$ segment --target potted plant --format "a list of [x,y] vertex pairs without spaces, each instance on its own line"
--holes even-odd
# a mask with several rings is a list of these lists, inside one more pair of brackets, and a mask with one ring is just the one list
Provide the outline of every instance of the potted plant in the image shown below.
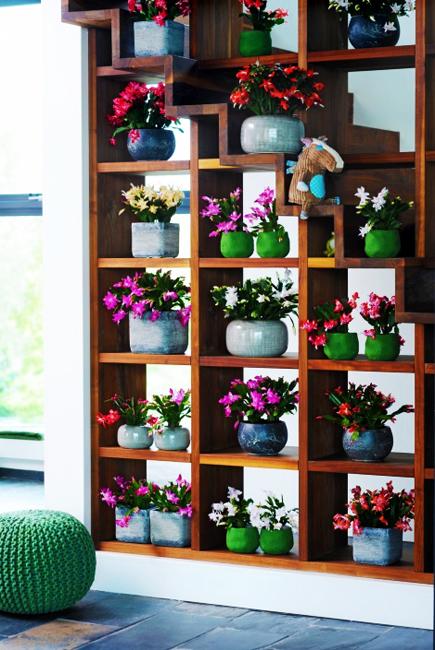
[[268,55],[272,53],[272,44],[271,31],[275,25],[280,25],[284,23],[285,19],[288,15],[287,11],[283,9],[267,10],[267,0],[239,0],[242,6],[246,11],[240,14],[240,17],[245,18],[252,24],[252,29],[248,30],[242,31],[240,35],[239,49],[242,56],[253,56]]
[[221,526],[226,528],[226,545],[228,550],[232,552],[245,554],[250,553],[255,553],[259,544],[259,534],[257,529],[251,523],[250,511],[253,504],[253,499],[244,499],[241,491],[229,486],[227,496],[227,502],[212,503],[212,510],[209,514],[209,518],[217,526]]
[[365,350],[365,354],[368,359],[376,361],[392,361],[396,360],[400,352],[400,346],[406,342],[400,335],[398,326],[395,319],[395,295],[390,298],[383,296],[379,296],[372,292],[369,297],[369,300],[360,305],[360,313],[363,318],[372,327],[364,331],[366,337]]
[[179,253],[179,225],[170,223],[171,219],[184,199],[184,192],[169,186],[162,186],[156,191],[153,186],[135,185],[131,184],[130,189],[122,192],[125,206],[118,214],[123,214],[126,210],[138,220],[131,224],[132,232],[132,257],[156,258],[177,257]]
[[274,555],[283,555],[288,554],[293,547],[294,541],[292,527],[297,525],[296,509],[291,510],[286,507],[284,502],[283,497],[279,498],[273,495],[268,495],[265,501],[252,508],[251,509],[251,524],[260,530],[260,547],[264,553]]
[[110,143],[116,146],[116,137],[123,132],[128,132],[127,143],[127,148],[130,155],[134,160],[168,160],[173,154],[175,150],[175,137],[173,131],[168,129],[172,125],[179,125],[179,119],[166,115],[165,108],[165,83],[160,83],[156,86],[149,86],[145,83],[131,81],[113,101],[113,114],[107,116],[108,121],[114,128],[113,134]]
[[184,56],[185,42],[185,25],[174,20],[178,17],[186,17],[191,13],[190,0],[143,0],[128,0],[128,9],[134,17],[139,18],[133,23],[134,43],[134,56],[164,56],[169,55]]
[[108,400],[112,407],[107,414],[98,413],[96,418],[98,423],[105,428],[107,428],[122,419],[124,423],[118,428],[117,436],[118,444],[121,447],[131,449],[146,449],[150,448],[153,442],[153,435],[152,426],[154,423],[154,419],[149,417],[149,406],[147,400],[131,398],[126,399],[120,395],[116,394]]
[[230,99],[234,106],[243,110],[247,109],[256,114],[243,121],[241,132],[241,147],[247,153],[280,153],[299,154],[302,148],[301,140],[305,133],[303,122],[295,116],[296,112],[316,106],[322,106],[322,100],[319,93],[323,90],[324,84],[316,79],[317,73],[311,70],[305,70],[296,66],[268,65],[258,62],[245,67],[237,73],[238,85],[231,94]]
[[408,15],[408,12],[415,9],[415,0],[330,0],[329,8],[336,11],[342,16],[351,16],[348,28],[348,36],[353,48],[364,48],[393,46],[398,43],[400,36],[400,25],[398,17]]
[[286,445],[288,437],[287,426],[280,418],[286,414],[292,413],[296,410],[299,397],[296,387],[299,380],[288,382],[282,377],[276,380],[269,377],[258,376],[245,382],[239,379],[233,380],[230,385],[230,391],[218,401],[224,406],[225,417],[235,416],[236,420],[235,427],[237,431],[239,444],[243,451],[256,455],[267,456],[274,456],[279,454]]
[[348,507],[350,512],[346,514],[337,513],[333,518],[334,529],[346,531],[353,527],[353,560],[358,563],[385,566],[394,564],[401,561],[403,541],[403,532],[411,530],[410,521],[414,519],[415,499],[415,490],[395,492],[392,482],[388,481],[386,486],[378,490],[367,490],[363,493],[359,485],[352,489],[352,497]]
[[212,238],[220,236],[220,250],[223,257],[250,257],[254,250],[254,246],[253,237],[243,220],[242,210],[240,206],[241,188],[237,188],[226,198],[215,198],[207,196],[203,196],[202,198],[206,205],[201,212],[201,216],[208,219],[217,228],[208,235]]
[[151,543],[157,546],[186,547],[190,546],[191,542],[191,519],[192,515],[191,494],[191,484],[179,475],[175,482],[171,482],[160,488],[155,491],[153,501],[154,508],[150,511],[151,536]]
[[368,385],[356,385],[350,382],[347,388],[338,387],[328,393],[328,397],[332,405],[333,414],[316,417],[320,419],[339,424],[344,431],[343,438],[343,449],[353,461],[376,462],[384,460],[391,452],[393,445],[393,435],[390,427],[385,425],[388,421],[395,422],[397,416],[403,413],[412,413],[415,409],[410,405],[404,405],[391,413],[387,412],[396,400],[391,394],[387,395],[376,389],[376,385],[372,383]]
[[115,487],[113,490],[109,488],[101,488],[100,492],[101,500],[107,505],[115,510],[115,534],[117,541],[150,544],[150,512],[157,486],[143,479],[137,480],[135,478],[127,479],[122,476],[114,476]]
[[113,285],[103,298],[103,302],[106,308],[113,313],[112,321],[118,324],[128,316],[129,324],[130,350],[135,353],[158,354],[182,354],[186,351],[188,344],[188,325],[190,318],[191,309],[188,303],[190,296],[190,288],[186,286],[182,278],[172,278],[170,272],[165,272],[158,270],[155,274],[146,272],[136,273],[133,277],[127,276]]
[[171,388],[168,395],[154,395],[149,405],[149,409],[157,414],[153,427],[155,444],[159,449],[169,451],[175,451],[186,450],[190,443],[190,433],[188,429],[180,425],[184,417],[190,417],[191,410],[190,405],[190,399],[191,391],[182,389],[175,391]]
[[357,305],[358,293],[354,293],[351,298],[341,299],[336,298],[333,303],[329,301],[314,307],[315,319],[303,321],[300,328],[309,332],[308,341],[317,349],[321,346],[325,354],[329,359],[340,360],[352,360],[358,355],[359,349],[358,337],[356,333],[349,333],[348,326],[353,320],[352,312],[356,309]]
[[212,298],[216,306],[224,312],[224,316],[231,320],[226,329],[226,346],[229,353],[236,356],[249,357],[270,357],[281,356],[286,351],[288,344],[288,333],[287,326],[281,319],[297,315],[298,301],[298,294],[293,288],[293,282],[288,269],[280,279],[279,275],[275,283],[269,277],[256,280],[248,280],[237,286],[215,286],[211,291]]
[[375,196],[371,197],[364,187],[359,187],[355,195],[361,200],[355,211],[367,220],[366,225],[360,228],[360,237],[364,238],[364,245],[366,256],[373,258],[397,257],[401,247],[400,232],[401,224],[399,220],[400,215],[413,206],[414,202],[404,202],[400,197],[390,198],[389,190],[385,187]]
[[254,207],[251,208],[251,213],[247,215],[247,219],[256,222],[251,232],[256,236],[256,249],[259,256],[263,258],[283,258],[288,255],[290,248],[290,243],[288,234],[283,226],[278,223],[275,194],[271,188],[267,187],[256,199]]

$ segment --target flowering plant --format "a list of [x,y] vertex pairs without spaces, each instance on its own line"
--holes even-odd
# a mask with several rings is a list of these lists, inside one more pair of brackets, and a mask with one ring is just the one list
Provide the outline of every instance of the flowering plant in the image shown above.
[[[373,327],[364,331],[365,335],[373,339],[378,335],[391,334],[389,333],[399,334],[399,329],[395,319],[395,312],[396,306],[395,296],[392,296],[390,300],[387,296],[378,296],[372,291],[369,296],[369,300],[360,305],[360,313],[364,320]],[[400,336],[400,344],[403,345],[405,341]]]
[[201,210],[201,217],[209,219],[212,224],[216,226],[216,229],[210,233],[209,237],[216,237],[225,232],[244,231],[249,231],[243,221],[242,210],[240,206],[241,189],[237,188],[231,193],[228,198],[215,198],[207,196],[202,197],[203,201],[208,205]]
[[[329,7],[342,15],[347,13],[353,16],[360,15],[370,18],[377,14],[384,14],[389,17],[408,15],[408,12],[415,9],[415,0],[330,0]],[[392,27],[386,28],[385,31],[391,31]]]
[[260,529],[273,530],[279,530],[283,528],[297,528],[298,519],[297,517],[298,509],[288,509],[285,505],[283,497],[279,498],[271,493],[267,497],[264,503],[259,504],[251,508],[251,522],[253,526]]
[[286,114],[292,115],[298,110],[307,109],[317,105],[322,106],[322,100],[319,94],[324,88],[324,83],[315,80],[318,73],[311,70],[305,70],[296,66],[284,66],[280,64],[268,65],[257,62],[243,68],[236,75],[239,81],[238,86],[231,92],[230,99],[234,106],[243,109],[249,109],[257,115]]
[[129,522],[133,514],[141,510],[149,509],[153,504],[155,495],[159,488],[155,483],[148,482],[144,479],[136,480],[133,476],[130,480],[122,476],[114,476],[115,487],[114,490],[108,488],[101,488],[100,493],[101,499],[105,504],[114,509],[117,506],[123,506],[129,509],[126,515],[120,519],[116,520],[116,525],[123,528],[128,527]]
[[149,86],[145,83],[131,81],[113,101],[113,114],[107,116],[109,123],[115,128],[110,143],[116,145],[116,136],[128,130],[131,142],[136,141],[139,137],[138,129],[166,129],[172,124],[179,124],[179,119],[166,115],[165,106],[165,84],[161,82],[156,86]]
[[166,20],[173,20],[180,16],[186,17],[191,13],[190,0],[128,0],[128,10],[132,13],[138,13],[147,21],[153,21],[159,25],[164,27]]
[[278,240],[281,242],[286,232],[285,229],[282,225],[278,223],[278,216],[276,208],[275,192],[268,186],[257,198],[254,205],[251,209],[251,212],[245,217],[252,222],[257,221],[252,229],[252,234],[257,235],[261,232],[276,232],[278,236]]
[[239,379],[233,380],[230,385],[230,391],[218,401],[224,406],[225,417],[236,416],[236,428],[241,421],[252,423],[278,422],[282,416],[295,411],[299,400],[299,395],[296,389],[298,379],[288,383],[282,376],[276,380],[269,377],[258,376],[245,382]]
[[108,400],[112,407],[107,414],[98,413],[96,418],[98,423],[105,428],[114,424],[123,418],[125,425],[141,427],[150,424],[148,415],[149,407],[147,400],[132,397],[128,399],[116,394]]
[[153,186],[135,185],[131,184],[130,189],[122,192],[123,202],[127,207],[122,209],[119,213],[119,215],[123,214],[127,209],[142,222],[154,222],[169,223],[172,217],[182,202],[185,195],[181,190],[168,186],[162,186],[156,191]]
[[352,440],[358,439],[359,433],[366,430],[383,428],[388,421],[395,422],[397,416],[403,413],[411,413],[415,411],[412,405],[404,405],[392,413],[388,413],[388,409],[395,403],[395,399],[391,394],[387,395],[376,389],[376,385],[372,383],[368,385],[357,385],[349,382],[349,387],[344,389],[340,386],[331,391],[327,394],[332,405],[333,415],[318,416],[316,419],[340,424],[343,429],[352,433]]
[[137,273],[132,277],[128,276],[113,285],[102,300],[108,310],[113,312],[113,321],[118,324],[131,312],[135,318],[141,318],[148,312],[152,321],[157,321],[162,312],[173,311],[178,307],[177,316],[184,327],[189,323],[191,307],[187,305],[190,295],[190,288],[185,285],[182,278],[172,278],[169,272],[158,270],[155,274],[146,272]]
[[351,511],[344,515],[339,513],[333,516],[334,529],[347,530],[352,526],[354,534],[361,534],[364,527],[375,528],[395,528],[405,531],[411,530],[410,521],[414,519],[415,499],[415,492],[412,488],[408,493],[404,490],[395,493],[393,485],[390,480],[385,486],[378,490],[367,490],[362,493],[360,485],[352,489],[352,499],[347,506]]
[[158,511],[163,512],[176,513],[181,516],[192,517],[191,492],[191,484],[179,475],[175,482],[171,482],[156,490],[153,500],[153,504]]
[[287,11],[283,9],[267,10],[267,0],[239,0],[243,8],[248,11],[239,15],[242,17],[246,16],[252,23],[254,30],[265,31],[270,32],[275,25],[280,25],[284,23],[285,19],[288,15]]
[[351,298],[341,299],[336,298],[334,302],[326,302],[314,308],[315,320],[306,320],[301,323],[301,329],[306,330],[309,334],[308,341],[317,349],[326,345],[327,341],[326,332],[343,333],[347,333],[349,323],[353,321],[352,313],[357,306],[358,293],[354,293]]
[[152,401],[149,404],[149,409],[157,413],[159,417],[155,419],[153,427],[160,430],[164,426],[171,428],[179,427],[183,418],[189,417],[191,413],[190,402],[191,391],[182,389],[175,391],[171,388],[168,395],[153,395]]
[[363,237],[372,230],[395,230],[401,227],[399,216],[415,204],[412,202],[404,202],[400,197],[390,198],[389,190],[385,187],[375,196],[371,197],[363,186],[357,189],[355,196],[359,198],[360,202],[356,209],[357,213],[361,216],[367,219],[366,225],[360,228],[359,235]]
[[209,519],[214,522],[217,526],[221,526],[228,529],[233,528],[242,528],[251,527],[251,519],[250,514],[253,503],[253,499],[244,499],[241,491],[232,487],[228,487],[227,502],[212,503],[212,510],[209,514]]
[[278,320],[288,316],[291,320],[293,315],[297,315],[298,299],[298,293],[293,290],[293,283],[289,270],[281,279],[279,275],[274,283],[271,278],[261,278],[257,280],[247,280],[237,286],[215,286],[211,291],[212,298],[216,306],[223,310],[225,318],[247,320]]

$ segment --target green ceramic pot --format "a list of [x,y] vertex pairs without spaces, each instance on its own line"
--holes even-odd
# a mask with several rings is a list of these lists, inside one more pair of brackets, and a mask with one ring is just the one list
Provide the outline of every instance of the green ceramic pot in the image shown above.
[[259,534],[257,529],[252,527],[248,527],[246,528],[228,528],[226,535],[226,543],[228,550],[237,553],[255,553],[259,544]]
[[252,254],[254,250],[254,242],[253,237],[250,233],[242,232],[229,232],[227,233],[223,233],[220,240],[220,250],[223,257],[230,258],[249,258]]
[[392,361],[396,360],[400,353],[400,339],[399,334],[391,333],[389,334],[378,334],[375,338],[367,337],[365,345],[365,354],[368,359],[375,361]]
[[375,258],[387,258],[396,257],[400,251],[401,246],[399,230],[395,229],[396,230],[373,230],[367,233],[365,237],[365,252],[368,257]]
[[358,337],[356,333],[327,333],[327,343],[324,348],[324,353],[329,359],[336,360],[352,360],[358,355],[359,347]]
[[271,32],[269,31],[251,30],[253,31],[243,31],[240,35],[239,48],[241,56],[247,56],[245,57],[267,55],[272,54],[272,45]]
[[285,233],[283,237],[280,238],[276,232],[260,232],[257,238],[256,247],[258,255],[263,258],[283,258],[287,256],[290,250],[290,242],[288,233]]
[[289,553],[294,544],[293,534],[291,528],[284,528],[280,530],[268,530],[262,529],[260,535],[260,546],[264,553],[272,555],[284,555]]

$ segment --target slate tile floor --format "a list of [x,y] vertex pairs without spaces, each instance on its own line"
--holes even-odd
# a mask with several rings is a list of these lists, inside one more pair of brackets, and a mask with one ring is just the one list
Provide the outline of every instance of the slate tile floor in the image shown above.
[[0,615],[0,649],[29,650],[73,650],[79,648],[94,650],[243,650],[333,650],[362,648],[366,650],[432,650],[432,633],[428,631],[384,626],[246,610],[234,608],[92,591],[77,605],[61,614],[38,617],[23,617]]

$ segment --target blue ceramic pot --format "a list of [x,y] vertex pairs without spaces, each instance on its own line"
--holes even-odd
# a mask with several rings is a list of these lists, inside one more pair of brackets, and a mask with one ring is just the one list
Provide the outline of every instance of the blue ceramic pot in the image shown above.
[[174,154],[176,143],[175,136],[172,130],[164,129],[137,129],[140,137],[132,139],[128,134],[127,143],[127,148],[129,153],[134,160],[167,160]]
[[151,530],[151,543],[158,546],[183,547],[188,547],[191,543],[191,519],[185,516],[181,516],[177,513],[166,512],[162,512],[155,510],[151,510],[150,514]]
[[403,534],[401,530],[393,528],[374,528],[364,527],[361,534],[353,536],[353,560],[358,563],[385,566],[394,564],[400,561],[402,554],[403,538]]
[[145,426],[133,426],[124,424],[118,428],[117,437],[118,445],[123,448],[132,449],[146,449],[150,448],[153,442],[153,437],[151,429]]
[[149,313],[147,313],[141,318],[135,318],[130,311],[129,318],[129,326],[130,346],[131,352],[149,354],[184,354],[188,345],[188,326],[184,327],[181,323],[175,310],[167,312],[162,312],[157,320],[153,322]]
[[271,422],[255,423],[241,422],[238,427],[238,441],[243,451],[251,454],[263,456],[274,456],[279,454],[286,445],[288,438],[287,425],[283,422],[279,421],[277,422]]
[[157,448],[161,450],[172,451],[183,451],[187,449],[190,443],[190,433],[188,429],[183,427],[165,427],[161,433],[155,431],[154,440]]
[[241,132],[241,145],[243,150],[247,153],[280,153],[299,154],[302,148],[301,138],[305,136],[305,128],[303,122],[297,118],[285,115],[262,115],[249,117],[243,122]]
[[384,428],[363,431],[359,433],[358,438],[353,441],[351,432],[346,431],[343,435],[343,447],[346,453],[352,460],[366,462],[378,462],[384,460],[391,452],[393,445],[393,436],[390,427],[382,427]]
[[[393,15],[378,14],[370,18],[362,16],[353,16],[350,21],[348,29],[348,36],[353,47],[358,49],[362,48],[383,47],[392,46],[396,45],[400,37],[400,24],[397,16]],[[385,31],[384,26],[388,23],[393,23],[395,30],[391,31]]]
[[[150,544],[150,510],[140,510],[137,512],[131,514],[128,526],[124,527],[116,525],[116,540],[124,542]],[[117,505],[115,511],[116,520],[121,520],[126,516],[129,510],[127,507]]]
[[247,320],[234,320],[227,325],[226,334],[226,346],[229,353],[236,356],[251,357],[277,357],[283,355],[288,346],[288,331],[284,322],[279,320],[275,321]]
[[171,20],[167,21],[161,26],[152,21],[145,21],[141,20],[134,22],[134,53],[135,57],[146,56],[164,56],[169,55],[184,56],[185,33],[186,29],[183,24]]

